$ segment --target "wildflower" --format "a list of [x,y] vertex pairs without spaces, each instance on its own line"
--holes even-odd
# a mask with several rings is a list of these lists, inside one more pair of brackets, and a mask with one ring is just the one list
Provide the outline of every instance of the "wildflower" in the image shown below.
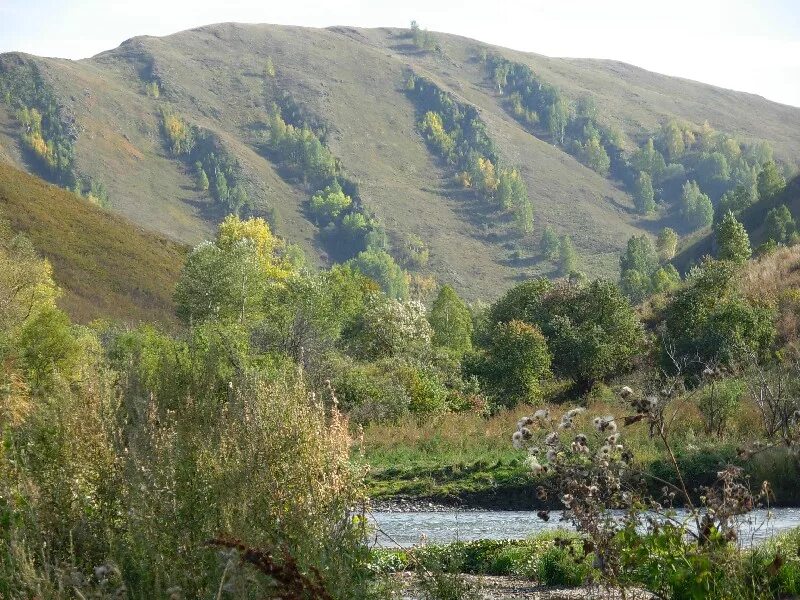
[[570,507],[574,499],[572,495],[570,494],[564,494],[561,499],[563,504],[568,508]]
[[526,427],[521,428],[519,431],[521,435],[524,440],[528,440],[532,438],[533,436],[532,432]]
[[626,399],[632,395],[633,395],[633,389],[628,386],[623,386],[620,391],[620,396],[624,399]]
[[530,455],[537,456],[541,453],[541,451],[539,447],[533,446],[528,449],[528,452]]
[[603,417],[597,417],[593,420],[593,424],[596,430],[602,433],[608,432],[613,433],[617,431],[617,426],[614,417],[611,415],[607,415]]
[[529,456],[525,461],[525,465],[529,470],[535,474],[542,474],[545,470],[544,468],[535,456]]
[[549,417],[549,410],[547,409],[540,409],[534,412],[533,419],[541,421],[546,421]]
[[562,429],[571,429],[573,426],[573,420],[571,419],[562,419],[561,423],[559,424],[559,428]]
[[611,435],[606,438],[606,442],[607,444],[612,446],[616,445],[619,437],[619,433],[616,433]]
[[645,407],[648,412],[654,410],[658,403],[658,399],[655,395],[651,395],[646,398],[645,403]]
[[546,457],[549,462],[553,462],[556,460],[557,456],[557,451],[553,448],[549,448],[546,454]]
[[512,443],[515,449],[523,449],[524,445],[522,434],[520,431],[516,431],[512,436]]
[[610,455],[612,450],[612,448],[610,445],[606,444],[601,447],[598,452],[598,456],[604,457]]
[[566,414],[565,412],[565,417],[567,417],[571,419],[573,419],[578,415],[584,412],[585,412],[586,409],[582,407],[574,407],[576,408],[570,409]]
[[585,434],[577,434],[574,439],[574,442],[581,445],[585,445],[584,446],[588,444],[588,440]]
[[552,446],[558,444],[559,440],[559,438],[558,433],[554,431],[547,435],[545,439],[545,444],[549,446]]

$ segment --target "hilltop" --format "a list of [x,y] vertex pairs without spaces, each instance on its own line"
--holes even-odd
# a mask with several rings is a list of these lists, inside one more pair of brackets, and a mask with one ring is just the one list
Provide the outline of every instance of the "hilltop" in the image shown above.
[[[355,206],[384,227],[392,253],[401,260],[405,246],[424,244],[429,258],[413,268],[455,286],[468,299],[491,299],[518,280],[537,274],[555,274],[555,265],[539,256],[538,243],[545,226],[571,236],[579,254],[579,268],[591,274],[617,277],[619,255],[630,236],[674,224],[674,211],[647,217],[637,215],[625,182],[596,172],[558,144],[515,118],[480,57],[490,55],[530,68],[542,81],[557,88],[573,103],[590,94],[600,126],[617,132],[622,149],[631,152],[670,118],[700,126],[703,122],[748,144],[766,140],[787,168],[794,169],[800,152],[800,110],[751,95],[657,74],[614,61],[553,58],[491,46],[459,36],[431,32],[431,48],[416,45],[407,30],[337,27],[325,29],[228,23],[203,27],[160,38],[138,37],[87,60],[73,61],[12,54],[0,55],[0,70],[18,79],[33,70],[55,104],[74,158],[70,167],[80,176],[85,193],[96,188],[106,195],[109,208],[143,227],[188,245],[207,239],[226,210],[196,186],[191,160],[170,150],[162,116],[167,109],[233,167],[227,172],[249,195],[253,214],[268,216],[278,234],[301,247],[312,264],[325,265],[333,260],[330,248],[322,224],[309,213],[308,200],[315,189],[264,149],[264,131],[272,102],[277,100],[287,121],[293,111],[297,127],[307,122],[335,159],[338,170],[359,187]],[[434,153],[417,127],[422,115],[405,88],[409,73],[428,82],[461,106],[474,108],[502,162],[519,170],[534,211],[533,233],[520,235],[512,229],[507,215],[489,208],[454,182],[455,168]],[[42,174],[20,141],[19,125],[10,106],[0,104],[0,160],[35,173]]]
[[14,231],[28,235],[38,252],[52,263],[54,279],[64,292],[58,303],[77,321],[85,323],[97,318],[111,318],[125,322],[152,321],[169,324],[175,321],[172,293],[187,251],[186,247],[157,234],[148,232],[124,218],[99,208],[71,193],[0,163],[0,219],[7,220]]

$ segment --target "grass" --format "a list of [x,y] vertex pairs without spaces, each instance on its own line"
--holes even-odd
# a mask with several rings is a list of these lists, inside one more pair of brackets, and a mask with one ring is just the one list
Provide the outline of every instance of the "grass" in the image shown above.
[[[534,480],[523,463],[525,454],[512,449],[510,437],[520,416],[532,414],[537,407],[522,406],[513,410],[501,412],[489,418],[470,413],[444,415],[431,419],[408,418],[395,424],[369,425],[364,429],[362,446],[363,460],[371,467],[366,481],[371,497],[376,499],[406,498],[498,508],[529,508],[538,506],[533,494]],[[673,425],[675,451],[690,490],[711,483],[720,467],[736,460],[736,448],[758,428],[756,411],[748,399],[743,399],[721,438],[704,435],[700,411],[692,403],[684,407]],[[657,494],[662,484],[653,479],[652,475],[677,483],[673,467],[657,440],[650,437],[645,424],[621,428],[623,442],[636,458],[636,467],[644,473],[652,492]],[[779,449],[768,453],[758,454],[744,465],[757,485],[765,479],[772,483],[778,505],[800,502],[800,497],[788,473],[798,472],[791,454]],[[628,413],[622,402],[605,393],[590,399],[583,420],[606,414],[620,415]],[[550,410],[557,415],[569,406],[553,406]]]
[[[277,84],[329,127],[328,146],[360,184],[366,208],[382,219],[393,241],[409,234],[419,235],[430,249],[431,260],[424,271],[444,283],[452,283],[467,299],[491,299],[521,278],[553,271],[553,265],[540,259],[534,247],[545,224],[572,236],[581,257],[582,270],[615,277],[620,252],[631,235],[657,229],[659,222],[634,216],[629,196],[564,152],[528,134],[503,109],[502,102],[474,57],[481,43],[457,36],[433,34],[443,53],[423,53],[411,46],[404,30],[339,28],[319,29],[261,25],[220,24],[160,38],[133,38],[118,48],[79,62],[36,58],[61,101],[76,118],[81,130],[76,145],[76,169],[105,183],[113,209],[141,225],[190,244],[209,236],[218,215],[209,210],[207,199],[193,189],[190,173],[168,156],[158,133],[158,104],[167,102],[197,125],[213,132],[241,165],[259,211],[275,210],[278,234],[303,247],[313,264],[324,264],[329,259],[319,243],[319,233],[304,211],[305,191],[282,180],[274,165],[257,153],[252,143],[254,127],[264,120],[263,73],[268,56],[274,62]],[[527,64],[574,99],[590,91],[597,98],[598,112],[632,141],[671,115],[701,123],[707,118],[716,129],[773,142],[778,157],[794,160],[800,148],[800,111],[748,95],[654,74],[619,63],[550,58],[498,48],[506,58]],[[415,110],[402,89],[403,74],[408,65],[463,100],[477,106],[506,163],[520,165],[535,212],[534,235],[522,239],[509,234],[503,223],[493,227],[490,217],[453,185],[447,167],[431,156],[416,128]],[[0,156],[22,166],[13,131],[0,127]],[[162,91],[160,100],[145,95],[144,83],[158,77]],[[10,119],[0,115],[1,126]]]
[[101,209],[71,193],[0,163],[0,217],[9,221],[13,230],[24,233],[31,239],[36,249],[52,263],[55,280],[65,293],[59,302],[75,321],[85,323],[99,317],[129,322],[156,321],[169,324],[175,321],[172,293],[186,254],[185,247],[157,235],[146,232],[123,218]]

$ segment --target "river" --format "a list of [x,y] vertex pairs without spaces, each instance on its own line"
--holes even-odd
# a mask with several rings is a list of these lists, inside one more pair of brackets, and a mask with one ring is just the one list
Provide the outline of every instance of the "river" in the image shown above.
[[[571,524],[560,521],[561,515],[560,511],[552,511],[550,520],[546,522],[537,517],[536,512],[524,511],[444,511],[440,512],[372,512],[372,519],[376,529],[374,541],[380,547],[410,547],[424,541],[428,543],[442,543],[483,539],[522,539],[540,532],[560,529],[572,530]],[[741,519],[739,538],[744,545],[756,544],[783,531],[800,526],[800,508],[777,508],[770,511],[762,510],[754,511]],[[678,510],[678,518],[686,518],[686,513]]]

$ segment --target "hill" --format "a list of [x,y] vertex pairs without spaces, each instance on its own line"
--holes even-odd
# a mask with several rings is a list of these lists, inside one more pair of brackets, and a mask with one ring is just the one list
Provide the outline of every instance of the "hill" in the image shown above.
[[[9,54],[0,56],[0,72],[13,82],[32,81],[14,92],[37,94],[59,108],[53,118],[64,125],[57,134],[74,157],[70,165],[85,193],[95,188],[107,194],[109,207],[137,223],[185,244],[206,239],[227,209],[196,185],[193,166],[198,153],[179,153],[165,136],[164,110],[178,117],[177,124],[212,149],[200,157],[208,166],[210,153],[226,165],[224,172],[249,194],[253,213],[269,217],[279,234],[303,248],[313,265],[332,261],[331,241],[345,236],[340,230],[330,231],[308,211],[308,200],[316,190],[304,174],[293,171],[263,143],[273,101],[279,105],[288,124],[308,124],[336,160],[336,169],[357,185],[356,206],[385,229],[394,256],[402,260],[405,247],[424,245],[430,258],[413,268],[456,286],[468,299],[491,299],[521,277],[555,273],[555,264],[539,256],[538,243],[545,226],[572,237],[579,253],[579,267],[592,274],[616,276],[619,254],[630,236],[676,223],[676,212],[669,205],[654,216],[637,216],[624,177],[604,174],[587,166],[581,150],[558,144],[538,127],[524,125],[509,108],[509,95],[495,84],[482,57],[488,55],[530,68],[542,82],[558,88],[570,104],[591,95],[600,132],[615,132],[621,151],[629,153],[672,118],[700,127],[706,120],[717,130],[738,138],[744,146],[766,139],[789,170],[795,168],[800,153],[800,109],[776,104],[759,97],[656,74],[617,62],[553,58],[499,48],[454,35],[426,33],[432,44],[420,44],[408,30],[337,28],[324,29],[228,23],[203,27],[161,38],[139,37],[87,60],[73,61]],[[405,88],[410,73],[425,80],[463,109],[474,109],[501,161],[521,174],[534,212],[533,233],[515,232],[509,212],[495,209],[455,183],[456,168],[434,152],[417,126],[424,114]],[[0,106],[0,159],[40,175],[42,170],[23,142],[11,102]]]
[[175,321],[172,294],[187,248],[156,234],[147,232],[124,218],[99,208],[67,191],[0,163],[0,218],[7,220],[14,231],[23,233],[31,239],[36,249],[52,263],[55,280],[65,293],[58,302],[76,321],[85,323],[97,318],[109,318],[126,322],[155,321],[168,324]]

